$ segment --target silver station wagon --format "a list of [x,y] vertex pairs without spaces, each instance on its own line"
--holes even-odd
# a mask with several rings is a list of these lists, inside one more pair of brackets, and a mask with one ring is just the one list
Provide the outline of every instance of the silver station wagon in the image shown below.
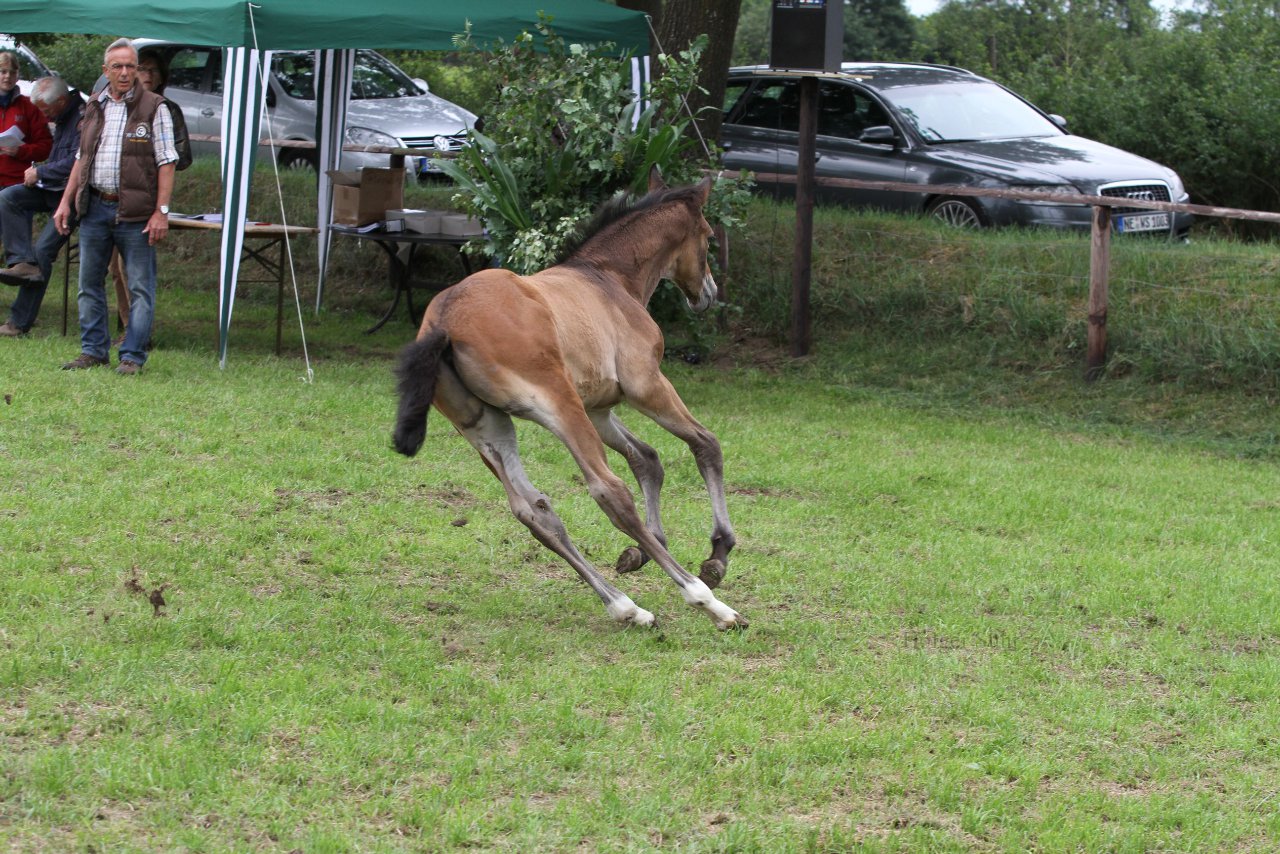
[[[423,153],[412,166],[420,175],[436,171],[430,155],[438,151],[461,149],[476,117],[469,111],[429,92],[424,81],[408,77],[407,73],[375,51],[359,50],[356,54],[351,100],[348,106],[346,142],[355,145],[373,145],[422,149]],[[189,133],[217,137],[221,132],[223,104],[222,48],[136,38],[137,48],[159,47],[168,58],[169,76],[165,95],[182,107]],[[314,51],[281,51],[273,53],[267,104],[272,127],[262,126],[261,137],[314,142],[316,138],[316,113]],[[282,168],[314,168],[317,156],[313,148],[279,147],[277,155]],[[387,154],[348,151],[343,153],[341,169],[388,165]],[[193,140],[194,154],[219,154],[219,143]]]
[[[913,184],[948,185],[1107,196],[1123,199],[1185,203],[1189,198],[1178,175],[1171,169],[1137,155],[1067,132],[1064,119],[1044,112],[1003,86],[966,70],[944,66],[896,63],[844,63],[840,75],[820,80],[816,172],[818,176]],[[756,67],[730,70],[722,135],[726,168],[795,175],[798,154],[799,78]],[[1093,211],[1088,205],[818,186],[817,201],[925,214],[959,226],[1033,226],[1088,229]],[[1116,231],[1184,236],[1194,216],[1118,206],[1113,208]],[[779,184],[779,192],[795,192],[793,187]]]

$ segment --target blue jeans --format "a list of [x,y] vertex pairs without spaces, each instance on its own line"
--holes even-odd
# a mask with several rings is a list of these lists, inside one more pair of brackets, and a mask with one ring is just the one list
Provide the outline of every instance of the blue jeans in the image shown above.
[[144,232],[147,222],[120,222],[116,220],[118,203],[106,201],[90,192],[88,206],[80,221],[79,234],[80,277],[78,298],[82,353],[102,359],[109,359],[110,343],[105,282],[112,248],[119,250],[127,278],[130,295],[130,313],[126,336],[119,348],[119,357],[143,365],[147,359],[146,346],[151,338],[156,284],[155,252]]
[[4,236],[4,244],[7,266],[22,262],[35,264],[41,272],[42,282],[20,286],[10,312],[10,323],[24,331],[29,330],[36,320],[57,254],[68,238],[58,233],[51,220],[43,229],[32,247],[32,219],[35,212],[53,212],[57,207],[63,192],[18,184],[0,190],[0,231]]

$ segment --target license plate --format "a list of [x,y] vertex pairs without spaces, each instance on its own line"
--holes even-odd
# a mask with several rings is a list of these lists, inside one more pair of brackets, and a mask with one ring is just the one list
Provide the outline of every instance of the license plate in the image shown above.
[[1166,213],[1150,213],[1146,214],[1137,214],[1115,217],[1115,225],[1117,232],[1125,233],[1130,232],[1145,232],[1166,230],[1170,229],[1170,215]]

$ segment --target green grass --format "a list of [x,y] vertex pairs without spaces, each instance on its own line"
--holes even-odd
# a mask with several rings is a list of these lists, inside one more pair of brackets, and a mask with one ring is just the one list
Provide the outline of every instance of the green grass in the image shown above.
[[[794,362],[757,340],[724,347],[716,364],[666,366],[679,391],[724,445],[730,509],[740,540],[720,596],[753,622],[746,632],[720,634],[651,566],[616,583],[660,620],[661,632],[616,628],[594,595],[512,518],[498,483],[437,413],[420,457],[408,461],[391,451],[392,356],[413,331],[401,315],[372,337],[362,334],[386,299],[379,252],[348,245],[323,316],[303,308],[316,379],[306,383],[295,321],[274,357],[274,289],[250,286],[237,304],[228,369],[215,366],[216,295],[201,244],[180,235],[162,252],[156,351],[141,377],[57,370],[78,348],[55,332],[60,297],[51,293],[36,335],[0,343],[0,850],[19,851],[1022,851],[1267,851],[1280,833],[1280,587],[1280,476],[1266,394],[1150,380],[1139,370],[1086,386],[1069,360],[1024,367],[978,353],[968,336],[820,325],[815,358]],[[544,430],[521,428],[525,462],[588,558],[606,568],[627,543],[591,502],[565,450]],[[693,567],[708,553],[709,505],[689,451],[634,414],[623,417],[667,462],[663,512],[674,555]]]
[[[977,235],[925,221],[820,207],[815,213],[812,277],[813,323],[822,336],[890,334],[895,342],[924,342],[929,348],[966,346],[965,368],[994,361],[1005,370],[1028,372],[1080,366],[1085,355],[1090,259],[1089,234],[1009,229]],[[1274,396],[1280,389],[1280,297],[1274,242],[1247,245],[1197,237],[1189,244],[1171,244],[1163,240],[1118,237],[1112,241],[1107,327],[1109,377],[1139,376],[1144,383],[1175,383],[1201,390],[1226,388]],[[731,294],[751,327],[779,337],[788,334],[794,208],[758,199],[748,208],[743,235],[731,240]]]
[[[1265,850],[1274,837],[1280,741],[1277,592],[1280,475],[1273,464],[1241,460],[1172,438],[1038,422],[1017,411],[958,409],[788,371],[670,367],[690,407],[722,437],[739,544],[722,597],[753,620],[748,632],[720,635],[652,568],[618,583],[661,620],[661,633],[615,628],[593,596],[509,516],[498,484],[437,415],[422,456],[409,462],[390,451],[390,351],[409,334],[403,320],[364,342],[326,318],[312,329],[317,381],[303,384],[297,358],[277,359],[247,331],[271,315],[250,301],[237,323],[246,331],[227,371],[216,370],[210,341],[181,346],[178,317],[211,294],[161,293],[161,345],[141,378],[56,369],[75,344],[47,334],[5,343],[0,564],[0,841],[11,850],[603,850],[771,851],[905,850]],[[543,431],[522,431],[529,467],[591,559],[606,566],[625,544],[586,496],[564,450]],[[709,511],[689,452],[635,417],[628,418],[668,461],[666,523],[676,555],[692,565],[705,556]],[[158,615],[144,594],[159,588],[167,603]]]

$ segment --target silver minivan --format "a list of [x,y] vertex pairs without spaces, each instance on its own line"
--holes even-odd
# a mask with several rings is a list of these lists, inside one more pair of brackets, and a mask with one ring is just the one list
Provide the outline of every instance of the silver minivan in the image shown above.
[[[415,79],[374,50],[357,50],[351,96],[348,107],[346,143],[356,145],[371,145],[423,149],[412,168],[420,175],[437,173],[430,153],[462,148],[476,115],[429,92],[425,82]],[[157,47],[168,57],[169,74],[165,95],[182,107],[189,134],[220,137],[223,106],[222,48],[141,38],[133,41],[138,48]],[[273,53],[267,100],[270,127],[264,122],[260,137],[314,142],[316,137],[315,54],[311,51],[281,51]],[[278,156],[282,168],[315,168],[315,148],[279,147]],[[388,165],[387,154],[344,151],[341,169]],[[193,153],[218,155],[219,143],[192,139]]]

